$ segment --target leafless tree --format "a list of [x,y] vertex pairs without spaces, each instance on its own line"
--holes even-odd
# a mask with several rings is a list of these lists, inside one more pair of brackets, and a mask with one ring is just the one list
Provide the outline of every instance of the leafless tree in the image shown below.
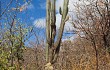
[[73,24],[74,26],[77,30],[77,35],[78,33],[80,37],[85,38],[90,41],[94,49],[96,54],[95,53],[96,57],[96,70],[98,70],[99,66],[98,68],[98,50],[101,46],[105,48],[106,48],[105,51],[108,47],[109,50],[109,40],[107,39],[110,39],[109,35],[110,36],[109,32],[110,34],[110,14],[109,16],[110,12],[110,5],[108,0],[95,0],[97,1],[92,0],[90,1],[85,1],[90,3],[88,4],[87,4],[83,1],[84,2],[83,5],[78,5],[80,4],[74,5],[78,8],[76,8],[77,12],[75,13],[77,13],[76,17],[77,15],[77,20],[73,21]]

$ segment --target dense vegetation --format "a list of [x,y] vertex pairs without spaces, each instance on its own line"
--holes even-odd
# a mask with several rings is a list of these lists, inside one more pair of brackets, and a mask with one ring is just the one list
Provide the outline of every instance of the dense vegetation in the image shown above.
[[[47,0],[47,4],[46,29],[46,34],[47,40],[38,34],[41,32],[35,27],[32,25],[28,25],[28,20],[21,21],[20,19],[22,19],[20,13],[22,13],[23,9],[19,4],[19,1],[10,0],[5,9],[1,8],[3,10],[0,15],[0,70],[45,70],[46,66],[50,70],[101,70],[110,70],[110,1],[108,0],[95,0],[97,1],[91,0],[81,0],[81,4],[79,3],[75,3],[74,6],[74,11],[69,10],[68,5],[68,1],[70,0],[64,0],[64,4],[63,9],[61,6],[59,10],[60,15],[62,15],[61,21],[61,26],[59,30],[59,32],[57,32],[56,27],[56,17],[55,0]],[[67,40],[63,41],[62,38],[64,27],[66,23],[66,21],[70,21],[70,22],[73,26],[73,31],[75,34],[75,36],[73,40]],[[74,18],[68,13],[70,12],[76,13],[74,14],[75,18]],[[12,8],[11,4],[15,4],[15,8]],[[26,3],[30,4],[31,2],[30,0]],[[31,40],[32,37],[36,38],[34,39],[36,40]],[[56,60],[53,62],[54,58]],[[26,2],[26,0],[22,1]],[[50,65],[47,64],[51,63],[50,64]],[[25,16],[28,17],[30,16]]]

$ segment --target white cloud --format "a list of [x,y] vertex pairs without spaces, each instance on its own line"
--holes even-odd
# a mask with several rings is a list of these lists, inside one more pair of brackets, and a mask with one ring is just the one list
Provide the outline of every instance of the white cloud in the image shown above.
[[[74,7],[75,9],[74,4],[81,1],[78,0],[69,0],[69,7],[68,5],[69,11],[70,11],[74,9]],[[58,12],[60,7],[63,8],[63,4],[64,0],[56,0],[56,9]]]
[[69,36],[65,38],[62,38],[62,42],[67,41],[72,41],[79,36],[76,34],[71,35],[73,36]]
[[36,27],[39,28],[45,28],[46,26],[46,19],[45,18],[42,18],[34,20],[34,22],[33,22]]
[[63,7],[63,1],[65,0],[56,0],[56,11],[58,12],[60,7]]
[[[69,6],[68,4],[69,11],[73,11],[74,13],[75,7],[76,4],[82,5],[86,5],[90,4],[90,1],[88,0],[89,1],[85,0],[69,0]],[[63,7],[63,4],[64,0],[56,0],[56,10],[59,11],[59,7]],[[94,0],[92,1],[97,1],[95,0]]]
[[[44,18],[39,18],[41,19],[37,19],[34,21],[34,25],[39,28],[45,28],[46,26],[46,19]],[[60,14],[56,14],[56,29],[58,30],[60,27],[61,19],[61,15]],[[71,23],[67,22],[65,24],[64,31],[69,31],[73,30],[73,27]]]

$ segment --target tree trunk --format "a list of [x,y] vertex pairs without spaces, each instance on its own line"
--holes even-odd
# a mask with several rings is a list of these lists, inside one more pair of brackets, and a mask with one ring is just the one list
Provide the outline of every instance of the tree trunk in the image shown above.
[[93,46],[95,51],[96,63],[96,70],[98,70],[98,52],[95,42],[93,42]]

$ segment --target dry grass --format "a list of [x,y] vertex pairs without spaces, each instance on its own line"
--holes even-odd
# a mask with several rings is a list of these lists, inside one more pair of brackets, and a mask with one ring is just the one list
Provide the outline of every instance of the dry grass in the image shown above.
[[[54,70],[95,70],[96,68],[96,60],[95,55],[94,51],[95,52],[92,46],[89,45],[89,43],[85,44],[82,45],[79,40],[77,41],[72,42],[70,41],[66,41],[63,43],[62,44],[61,50],[57,61],[53,66],[54,66]],[[41,47],[39,48],[39,47],[36,48],[38,48],[40,49],[35,49],[38,50],[37,51],[36,53],[34,48],[33,50],[33,48],[29,48],[25,50],[24,55],[25,60],[24,63],[25,69],[23,70],[44,70],[45,60],[45,50],[41,48],[43,47]],[[104,50],[103,52],[103,48],[101,49],[99,49],[98,52],[99,66],[99,70],[109,70],[110,68],[110,59],[109,61],[110,57],[108,53],[107,55]],[[36,60],[36,56],[37,54],[37,58]]]

